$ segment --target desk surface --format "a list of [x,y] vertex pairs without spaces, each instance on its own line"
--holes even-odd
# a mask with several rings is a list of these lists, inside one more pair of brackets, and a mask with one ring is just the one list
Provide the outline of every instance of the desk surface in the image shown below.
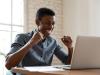
[[13,69],[12,67],[12,72],[16,73],[20,73],[24,75],[100,75],[100,69],[93,69],[79,70],[68,70],[56,72],[31,72],[23,68],[14,67]]

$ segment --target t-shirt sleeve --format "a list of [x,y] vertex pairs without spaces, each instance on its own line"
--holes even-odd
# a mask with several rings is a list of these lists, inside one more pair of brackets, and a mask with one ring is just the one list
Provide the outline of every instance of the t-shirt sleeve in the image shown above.
[[60,59],[62,63],[67,64],[66,62],[67,62],[68,55],[68,51],[65,51],[63,47],[61,47],[58,43],[57,46],[55,50],[55,52],[54,52],[58,59]]
[[11,48],[10,51],[7,55],[11,54],[15,52],[21,48],[21,47],[25,45],[26,41],[25,43],[25,35],[23,34],[18,34],[15,39],[14,43],[11,44]]

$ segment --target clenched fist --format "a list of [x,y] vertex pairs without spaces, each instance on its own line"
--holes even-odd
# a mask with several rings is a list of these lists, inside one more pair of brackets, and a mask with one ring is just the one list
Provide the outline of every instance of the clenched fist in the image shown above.
[[72,48],[72,40],[70,36],[63,36],[61,39],[63,43],[68,47],[66,48]]

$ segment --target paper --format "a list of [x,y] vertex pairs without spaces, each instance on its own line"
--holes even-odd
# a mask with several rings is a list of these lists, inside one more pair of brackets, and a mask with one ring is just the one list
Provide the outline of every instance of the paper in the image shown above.
[[56,71],[63,71],[65,70],[61,68],[57,68],[53,66],[39,66],[37,67],[24,67],[25,69],[33,72],[35,71],[39,72],[43,72]]

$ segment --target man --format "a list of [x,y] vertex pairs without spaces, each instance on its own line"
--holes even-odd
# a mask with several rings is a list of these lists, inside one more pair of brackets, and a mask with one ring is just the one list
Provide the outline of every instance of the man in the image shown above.
[[54,53],[64,64],[70,64],[70,62],[72,54],[72,41],[70,37],[69,36],[65,36],[61,38],[62,41],[68,49],[68,54],[67,54],[63,52],[63,48],[61,47],[60,46],[55,39],[53,39],[50,35],[54,28],[55,20],[55,14],[51,9],[47,8],[41,8],[37,11],[36,18],[37,29],[33,30],[31,33],[19,34],[16,36],[16,40],[15,41],[11,46],[11,50],[7,55],[6,63],[5,65],[7,69],[11,69],[13,67],[18,66],[22,67],[23,66],[46,66],[51,65],[52,60],[53,56]]

